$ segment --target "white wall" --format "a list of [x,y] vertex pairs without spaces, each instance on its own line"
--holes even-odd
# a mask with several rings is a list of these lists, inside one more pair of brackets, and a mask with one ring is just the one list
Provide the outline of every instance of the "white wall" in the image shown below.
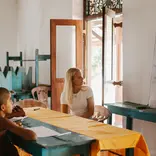
[[[23,51],[24,53],[25,59],[33,59],[35,56],[35,49],[38,48],[40,54],[50,54],[50,19],[78,19],[82,18],[82,12],[83,6],[82,8],[83,1],[67,0],[18,0],[18,51]],[[39,62],[39,73],[40,73],[39,77],[40,83],[46,83],[50,84],[50,61]],[[34,66],[34,62],[26,62],[25,65],[26,67],[30,66]],[[66,56],[66,55],[67,54],[62,52],[62,58]],[[77,8],[76,10],[76,6],[80,6]],[[62,51],[64,50],[62,47]]]
[[16,0],[0,0],[0,67],[2,67],[3,68],[6,64],[6,51],[9,51],[9,54],[12,55],[19,55],[17,51],[17,12]]
[[72,4],[73,2],[72,7],[72,18],[75,19],[83,19],[83,0],[73,0]]
[[[50,54],[50,19],[71,19],[72,17],[72,0],[68,0],[64,1],[60,0],[18,0],[18,50],[20,51],[24,51],[25,53],[25,59],[30,59],[34,58],[35,54],[35,49],[38,48],[40,54]],[[50,61],[43,61],[45,62],[40,62],[39,67],[40,76],[39,77],[40,83],[46,83],[50,84]],[[30,63],[26,62],[25,66],[33,66],[34,63]]]
[[[137,0],[137,1],[133,0],[129,1],[130,0],[125,0],[124,3],[124,14],[123,31],[124,39],[123,46],[124,44],[123,51],[124,51],[123,55],[124,66],[123,64],[124,82],[124,99],[130,101],[145,104],[149,103],[148,102],[149,88],[151,70],[152,64],[151,65],[153,55],[155,38],[156,30],[156,20],[154,16],[156,12],[155,8],[156,2],[155,0],[150,0],[147,4],[146,1]],[[134,4],[135,1],[135,6]]]
[[[156,12],[155,5],[156,5],[156,1],[154,0],[145,1],[141,0],[124,0],[123,12],[124,16],[123,27],[123,81],[123,85],[124,101],[129,101],[144,104],[148,104],[150,83],[151,70],[152,66],[152,59],[153,55],[155,38],[156,30],[156,20],[155,16]],[[155,132],[156,130],[156,124],[151,123],[143,121],[135,120],[134,123],[134,129],[138,131],[142,132],[145,137],[151,152],[151,156],[156,156],[156,146],[154,145],[156,140]]]

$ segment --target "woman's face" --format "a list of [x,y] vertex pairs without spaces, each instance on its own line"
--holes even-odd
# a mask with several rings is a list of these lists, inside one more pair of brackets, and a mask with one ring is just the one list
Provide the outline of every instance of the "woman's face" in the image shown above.
[[77,71],[73,77],[72,83],[73,81],[73,86],[82,86],[83,82],[83,78],[81,72],[79,71]]

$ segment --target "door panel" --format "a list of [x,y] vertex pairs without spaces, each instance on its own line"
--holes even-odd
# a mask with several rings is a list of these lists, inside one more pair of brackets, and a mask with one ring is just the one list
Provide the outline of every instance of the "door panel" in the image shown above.
[[83,66],[82,49],[82,21],[80,20],[69,20],[55,19],[51,19],[50,24],[50,41],[51,61],[51,87],[52,93],[51,108],[54,110],[59,111],[60,109],[60,97],[61,93],[63,90],[65,73],[67,69],[72,67],[76,67],[82,70]]

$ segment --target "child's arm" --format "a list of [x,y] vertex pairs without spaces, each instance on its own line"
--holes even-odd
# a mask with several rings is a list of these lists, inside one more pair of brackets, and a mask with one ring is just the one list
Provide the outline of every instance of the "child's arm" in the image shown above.
[[16,125],[16,124],[5,118],[0,118],[0,130],[8,130],[19,136],[21,136],[23,139],[28,140],[36,140],[37,138],[36,134],[32,131],[27,129],[25,129]]
[[17,106],[14,107],[11,114],[7,114],[7,116],[6,117],[10,119],[10,118],[17,117],[25,116],[25,112],[24,111],[21,107],[17,105]]

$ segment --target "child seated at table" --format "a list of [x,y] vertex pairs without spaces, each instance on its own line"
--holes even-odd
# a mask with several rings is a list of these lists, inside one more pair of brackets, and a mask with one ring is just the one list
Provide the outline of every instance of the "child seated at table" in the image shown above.
[[[22,137],[23,139],[28,140],[36,140],[36,135],[33,131],[26,129],[23,128],[19,126],[15,123],[6,118],[8,114],[8,117],[12,117],[14,116],[12,115],[19,116],[17,115],[21,116],[25,115],[24,110],[22,113],[22,109],[20,107],[16,107],[13,109],[11,97],[11,95],[9,91],[7,89],[0,87],[0,156],[17,156],[19,155],[17,150],[10,140],[8,135],[7,135],[6,131],[9,131],[17,135]],[[10,113],[10,116],[9,115]]]

